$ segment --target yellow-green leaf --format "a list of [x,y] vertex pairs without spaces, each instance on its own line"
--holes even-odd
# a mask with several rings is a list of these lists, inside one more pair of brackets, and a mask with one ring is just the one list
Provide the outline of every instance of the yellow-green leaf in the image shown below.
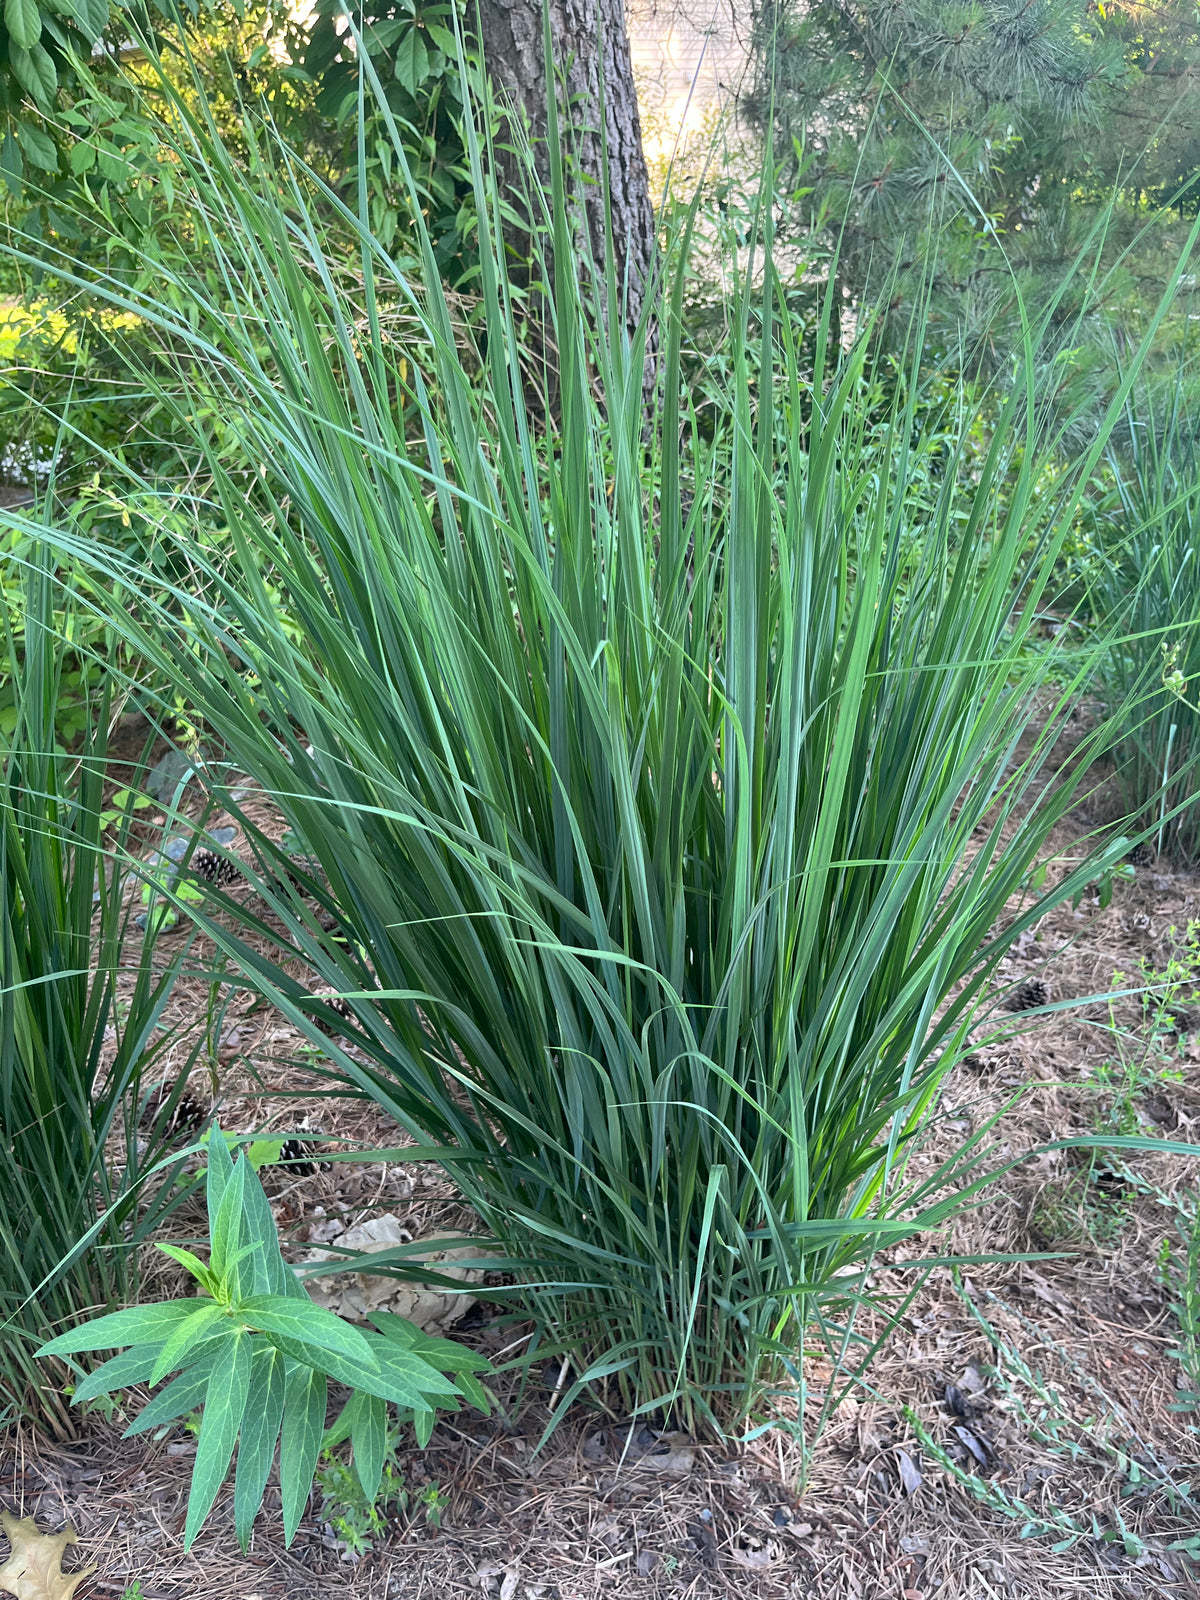
[[57,87],[57,74],[52,60],[39,42],[27,49],[10,42],[9,57],[13,72],[21,85],[41,107],[48,109]]
[[47,172],[55,172],[58,168],[58,153],[53,141],[44,131],[35,125],[26,121],[18,124],[17,135],[22,151],[31,165]]
[[41,35],[41,18],[37,0],[5,0],[4,18],[12,43],[23,49],[28,50],[38,43]]

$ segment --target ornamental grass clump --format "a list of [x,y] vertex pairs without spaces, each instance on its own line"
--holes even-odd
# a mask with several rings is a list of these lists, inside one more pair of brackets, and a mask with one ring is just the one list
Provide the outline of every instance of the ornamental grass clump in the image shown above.
[[1200,811],[1196,804],[1196,766],[1200,756],[1200,451],[1197,445],[1190,365],[1181,360],[1175,383],[1163,396],[1142,383],[1129,395],[1124,422],[1128,445],[1110,452],[1110,467],[1117,491],[1117,511],[1099,548],[1090,581],[1090,599],[1097,616],[1116,636],[1101,661],[1100,682],[1121,727],[1114,755],[1133,830],[1147,832],[1151,847],[1189,865],[1200,859]]
[[[404,1158],[440,1161],[502,1248],[544,1345],[571,1355],[563,1402],[584,1383],[617,1383],[624,1403],[722,1431],[746,1416],[768,1378],[795,1373],[808,1328],[842,1339],[873,1251],[947,1219],[973,1190],[980,1146],[919,1178],[904,1165],[986,984],[1013,937],[1120,853],[1046,877],[1036,862],[1103,735],[1095,732],[1054,782],[1046,764],[1079,685],[1052,689],[1058,658],[1026,647],[1102,439],[1040,499],[1031,488],[1054,441],[1040,424],[1031,329],[981,468],[960,475],[950,448],[933,512],[912,527],[905,487],[922,445],[914,398],[898,407],[881,443],[857,405],[871,342],[806,371],[765,239],[733,297],[734,352],[716,424],[699,428],[680,379],[686,230],[670,244],[657,315],[660,366],[649,413],[644,396],[647,321],[627,334],[615,276],[579,270],[561,167],[546,194],[553,392],[539,393],[502,268],[501,206],[482,151],[471,146],[481,238],[480,314],[473,331],[454,322],[427,239],[422,281],[410,281],[371,232],[262,128],[249,172],[180,107],[162,136],[215,272],[171,277],[156,300],[102,277],[91,289],[158,328],[177,379],[149,379],[190,428],[235,553],[217,562],[171,501],[161,525],[197,579],[160,603],[120,555],[56,530],[57,543],[139,598],[112,610],[112,623],[185,697],[222,749],[206,778],[235,813],[248,778],[266,793],[312,867],[284,881],[282,849],[245,817],[260,897],[212,891],[198,916],[245,977],[329,1051],[341,1080],[385,1109],[419,1142]],[[213,407],[244,441],[248,472],[236,477],[205,422]],[[331,1020],[316,984],[345,997],[352,1016]],[[398,310],[422,329],[419,343],[392,338]]]
[[[94,1311],[127,1303],[137,1292],[139,1247],[189,1191],[179,1163],[166,1159],[169,1117],[180,1101],[189,1061],[163,1076],[173,1038],[163,1016],[187,949],[162,958],[152,930],[143,937],[131,926],[139,898],[131,898],[128,843],[132,809],[104,810],[105,784],[114,771],[109,749],[110,694],[89,703],[75,751],[66,751],[56,737],[56,718],[73,628],[73,609],[58,590],[47,549],[33,543],[9,558],[21,571],[20,637],[7,620],[9,713],[0,726],[0,1426],[26,1416],[61,1437],[75,1431],[56,1374],[34,1359],[39,1345]],[[161,1115],[140,1119],[156,1077]]]

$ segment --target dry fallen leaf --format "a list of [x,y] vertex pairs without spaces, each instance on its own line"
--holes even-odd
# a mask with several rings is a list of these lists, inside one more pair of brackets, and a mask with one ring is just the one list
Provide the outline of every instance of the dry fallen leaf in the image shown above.
[[900,1480],[904,1490],[909,1496],[914,1495],[921,1486],[923,1481],[922,1475],[911,1456],[904,1449],[897,1449],[896,1455]]
[[1036,1297],[1061,1312],[1069,1314],[1074,1310],[1070,1301],[1034,1270],[1025,1265],[1025,1277]]
[[634,1465],[651,1470],[661,1475],[682,1477],[690,1474],[697,1459],[697,1450],[684,1447],[675,1447],[666,1453],[658,1455],[645,1455]]
[[52,1536],[40,1533],[33,1518],[19,1520],[9,1513],[0,1513],[0,1521],[12,1547],[8,1561],[0,1569],[0,1592],[14,1596],[19,1600],[70,1600],[83,1578],[95,1570],[94,1564],[72,1574],[63,1574],[60,1561],[67,1546],[78,1541],[74,1530],[68,1527],[62,1533]]
[[985,1446],[977,1436],[969,1430],[961,1426],[956,1425],[954,1429],[955,1433],[978,1463],[980,1467],[986,1468],[988,1464],[988,1456]]
[[478,1567],[472,1576],[471,1581],[473,1585],[483,1589],[485,1593],[491,1593],[495,1582],[500,1579],[499,1592],[499,1600],[513,1600],[519,1580],[520,1572],[520,1557],[503,1566],[493,1561]]
[[[445,1334],[476,1302],[472,1295],[375,1274],[348,1271],[341,1275],[311,1279],[306,1286],[313,1301],[324,1308],[351,1319],[366,1319],[373,1310],[384,1309],[400,1315],[432,1335]],[[305,1258],[310,1262],[335,1260],[343,1248],[369,1253],[394,1248],[412,1240],[395,1215],[386,1212],[340,1234],[333,1243],[334,1248],[310,1251]],[[432,1270],[465,1284],[480,1282],[485,1273],[467,1264],[480,1256],[480,1249],[470,1246],[446,1249],[438,1247],[452,1235],[436,1233],[422,1241],[431,1248],[420,1260]]]
[[784,1552],[780,1544],[772,1539],[759,1544],[757,1548],[741,1548],[736,1546],[729,1551],[730,1558],[736,1565],[753,1570],[767,1570],[775,1566],[783,1557]]

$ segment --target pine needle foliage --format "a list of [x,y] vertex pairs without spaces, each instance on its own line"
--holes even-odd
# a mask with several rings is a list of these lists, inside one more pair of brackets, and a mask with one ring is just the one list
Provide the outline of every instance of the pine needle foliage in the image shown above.
[[[1040,499],[1033,490],[1049,440],[1039,418],[1032,329],[982,467],[969,478],[951,446],[935,507],[912,526],[907,487],[921,444],[914,378],[881,444],[858,405],[869,340],[833,369],[803,370],[765,226],[730,309],[736,344],[716,426],[698,427],[680,376],[687,228],[672,243],[657,313],[662,367],[651,417],[644,403],[646,325],[625,333],[619,282],[579,271],[561,166],[543,197],[552,243],[553,397],[536,395],[503,272],[502,205],[472,134],[472,175],[482,224],[479,333],[457,326],[426,239],[422,280],[412,283],[367,228],[260,127],[255,169],[237,166],[210,128],[179,111],[162,136],[217,268],[203,281],[173,274],[158,302],[103,279],[91,289],[159,327],[179,378],[157,390],[190,423],[236,554],[220,563],[164,509],[163,524],[199,581],[158,603],[119,556],[56,530],[57,544],[139,597],[110,621],[187,695],[225,749],[208,780],[230,809],[249,775],[321,870],[294,895],[279,876],[282,852],[247,819],[263,902],[212,890],[201,920],[246,977],[331,1052],[343,1081],[387,1110],[450,1175],[507,1253],[519,1292],[554,1347],[573,1353],[573,1384],[617,1382],[625,1403],[721,1431],[745,1415],[780,1362],[795,1373],[808,1328],[841,1339],[872,1252],[950,1217],[980,1178],[977,1142],[933,1175],[908,1176],[904,1161],[994,967],[1014,935],[1106,863],[1030,877],[1102,734],[1092,736],[1060,782],[1046,783],[1048,758],[1077,686],[1047,687],[1060,664],[1026,647],[1096,449]],[[253,475],[233,476],[205,427],[201,395],[241,434]],[[353,1020],[319,1018],[295,960],[348,1001]],[[389,312],[419,319],[421,341],[393,340]],[[358,257],[356,285],[337,266],[348,232]]]

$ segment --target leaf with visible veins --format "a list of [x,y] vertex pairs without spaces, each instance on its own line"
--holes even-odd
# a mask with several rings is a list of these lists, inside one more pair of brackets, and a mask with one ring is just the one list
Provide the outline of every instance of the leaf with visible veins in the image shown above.
[[95,1570],[94,1564],[70,1575],[61,1571],[61,1560],[66,1547],[78,1541],[74,1530],[68,1527],[62,1533],[53,1536],[40,1533],[33,1518],[19,1520],[5,1511],[0,1514],[0,1521],[12,1547],[8,1561],[0,1569],[0,1592],[14,1596],[19,1600],[70,1600],[82,1579]]

